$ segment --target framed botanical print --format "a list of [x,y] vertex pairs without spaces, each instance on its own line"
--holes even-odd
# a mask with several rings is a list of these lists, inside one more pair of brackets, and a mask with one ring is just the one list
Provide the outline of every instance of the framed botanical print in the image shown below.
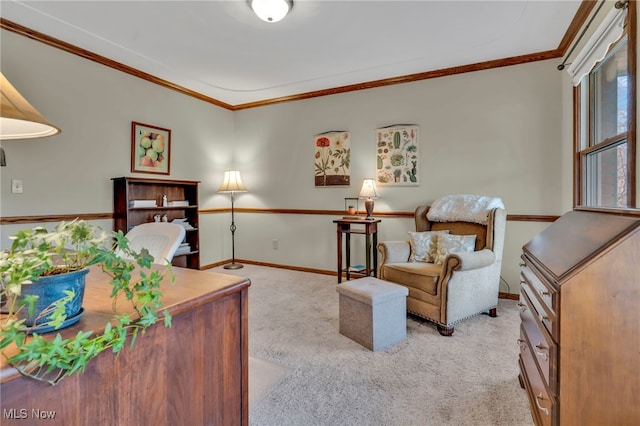
[[171,130],[132,121],[131,167],[131,172],[143,173],[166,174],[170,174]]
[[418,172],[419,168],[418,145],[418,126],[412,125],[394,125],[376,129],[376,183],[381,185],[398,186],[411,186],[418,185]]
[[331,131],[319,134],[314,137],[314,163],[315,187],[340,186],[350,186],[350,140],[348,131]]

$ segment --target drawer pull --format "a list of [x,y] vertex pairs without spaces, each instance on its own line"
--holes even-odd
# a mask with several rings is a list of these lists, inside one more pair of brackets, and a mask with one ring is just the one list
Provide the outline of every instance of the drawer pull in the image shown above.
[[539,314],[538,316],[541,322],[546,321],[550,320],[549,319],[546,315],[542,314]]
[[539,400],[543,400],[545,399],[543,396],[542,392],[540,392],[536,397],[536,404],[539,410],[543,412],[545,415],[549,416],[549,411],[548,409],[541,406],[539,402]]
[[550,293],[548,291],[544,290],[539,290],[539,295],[543,297],[551,296],[550,295]]
[[520,302],[518,302],[517,305],[520,309],[523,312],[527,310],[527,306]]
[[517,342],[518,346],[522,349],[526,349],[527,347],[526,342],[522,339],[517,339]]
[[538,350],[534,352],[536,352],[536,354],[540,356],[546,361],[548,360],[548,356],[546,352],[543,352],[548,350],[548,348],[543,345],[541,344],[543,343],[540,343],[535,346]]

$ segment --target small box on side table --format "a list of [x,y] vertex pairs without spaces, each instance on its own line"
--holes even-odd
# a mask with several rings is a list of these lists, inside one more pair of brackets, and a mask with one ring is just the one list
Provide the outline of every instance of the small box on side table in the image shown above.
[[406,336],[406,298],[408,294],[408,288],[371,277],[364,277],[337,285],[337,291],[339,295],[339,332],[349,338],[373,351],[383,350],[403,340]]

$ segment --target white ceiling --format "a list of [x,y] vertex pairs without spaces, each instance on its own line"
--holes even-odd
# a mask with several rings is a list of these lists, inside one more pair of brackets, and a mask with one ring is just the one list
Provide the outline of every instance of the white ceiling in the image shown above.
[[245,0],[206,1],[25,1],[1,0],[0,14],[6,19],[231,105],[237,105],[348,85],[557,49],[580,4],[581,0],[439,1],[294,0],[294,7],[285,19],[277,23],[266,23],[256,17]]

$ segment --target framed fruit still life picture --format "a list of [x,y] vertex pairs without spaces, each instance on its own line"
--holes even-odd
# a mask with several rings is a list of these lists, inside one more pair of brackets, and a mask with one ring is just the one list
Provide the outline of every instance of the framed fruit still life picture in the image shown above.
[[171,130],[136,122],[132,122],[131,170],[131,172],[163,174],[170,175],[170,159],[171,137]]

